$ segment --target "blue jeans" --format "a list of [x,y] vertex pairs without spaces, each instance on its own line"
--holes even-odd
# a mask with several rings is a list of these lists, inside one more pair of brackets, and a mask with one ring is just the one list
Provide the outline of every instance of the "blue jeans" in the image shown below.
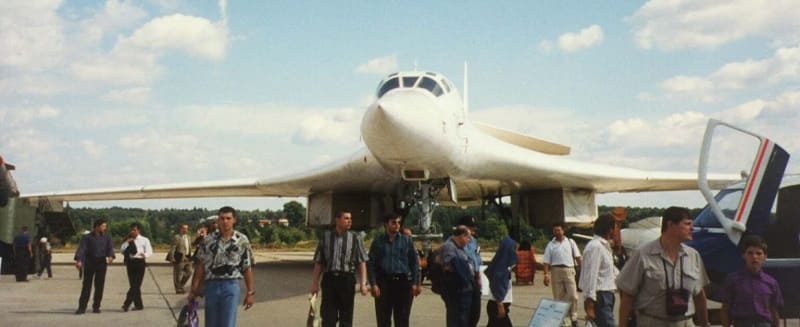
[[205,326],[210,327],[236,327],[237,309],[240,299],[240,288],[238,279],[214,279],[206,281],[205,296]]
[[594,308],[595,314],[595,323],[597,327],[616,327],[617,325],[614,319],[614,315],[615,295],[613,291],[596,291],[596,300]]

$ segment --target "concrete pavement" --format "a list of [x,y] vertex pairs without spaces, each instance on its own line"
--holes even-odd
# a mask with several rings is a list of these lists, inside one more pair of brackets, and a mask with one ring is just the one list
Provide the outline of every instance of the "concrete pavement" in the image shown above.
[[[75,315],[81,282],[71,260],[71,254],[54,254],[54,278],[38,280],[31,274],[31,281],[26,283],[16,283],[13,275],[0,275],[0,326],[113,326],[117,327],[134,326],[174,326],[181,307],[186,303],[185,296],[175,294],[172,284],[172,268],[164,259],[165,253],[156,253],[150,261],[142,287],[144,311],[123,312],[120,308],[128,288],[128,283],[124,267],[119,261],[109,266],[101,314],[88,313],[81,315]],[[238,326],[304,326],[308,309],[308,294],[313,266],[311,262],[312,252],[257,252],[255,269],[256,305],[246,312],[239,306]],[[551,297],[550,289],[541,285],[541,272],[535,278],[535,285],[514,286],[511,316],[515,326],[526,326],[541,299]],[[415,299],[412,309],[411,326],[445,326],[445,309],[440,297],[430,291],[430,286],[426,285],[421,295]],[[355,296],[354,326],[375,326],[374,303],[370,296]],[[479,326],[486,326],[485,299]],[[792,320],[787,326],[799,326],[797,320]],[[201,326],[203,314],[201,306]]]

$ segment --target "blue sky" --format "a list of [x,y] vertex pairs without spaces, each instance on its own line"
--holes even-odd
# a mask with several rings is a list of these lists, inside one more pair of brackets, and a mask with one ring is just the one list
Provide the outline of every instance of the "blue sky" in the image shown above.
[[[383,76],[393,71],[419,69],[441,72],[462,86],[463,62],[469,62],[470,118],[572,146],[574,158],[646,169],[695,171],[701,133],[708,118],[722,119],[771,137],[793,153],[800,147],[796,131],[800,129],[800,26],[797,22],[799,1],[723,1],[529,2],[362,2],[186,1],[164,0],[132,1],[31,1],[3,1],[0,5],[0,154],[18,166],[15,176],[23,193],[88,188],[285,175],[329,162],[358,148],[360,117]],[[89,203],[94,206],[121,205],[151,207],[216,207],[227,202],[243,208],[278,208],[286,199],[202,199]],[[613,205],[702,205],[698,192],[600,196],[599,203]],[[722,162],[719,169],[737,171],[743,164]],[[796,159],[787,170],[800,173]],[[736,142],[727,143],[736,154]]]

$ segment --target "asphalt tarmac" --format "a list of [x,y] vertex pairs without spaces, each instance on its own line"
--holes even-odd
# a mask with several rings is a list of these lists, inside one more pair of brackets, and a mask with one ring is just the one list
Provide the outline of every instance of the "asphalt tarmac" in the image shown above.
[[[14,275],[0,275],[0,326],[112,326],[116,327],[135,326],[175,326],[177,317],[186,300],[186,295],[175,294],[172,284],[172,266],[163,261],[164,253],[156,253],[148,266],[142,288],[144,310],[123,312],[121,306],[128,288],[128,283],[124,266],[116,261],[108,268],[101,314],[95,314],[90,311],[82,315],[75,315],[81,285],[76,268],[71,263],[71,254],[54,254],[54,279],[36,279],[34,275],[30,275],[30,282],[19,283],[14,281]],[[311,253],[295,252],[258,252],[256,256],[255,279],[256,289],[255,306],[246,311],[239,305],[238,326],[305,326],[309,305],[308,298],[313,267]],[[551,297],[550,288],[541,285],[541,271],[535,276],[535,285],[513,285],[513,303],[510,314],[514,326],[527,326],[540,300]],[[421,295],[414,300],[411,316],[411,326],[445,326],[445,307],[440,297],[430,291],[430,285],[425,284]],[[374,301],[370,296],[355,296],[354,326],[375,326]],[[483,299],[480,326],[486,326],[486,298]],[[798,320],[789,320],[788,326],[798,326]],[[584,326],[582,310],[579,310],[580,326]],[[200,317],[202,327],[203,309],[201,300]]]
[[[53,279],[36,279],[34,275],[30,275],[30,282],[19,283],[14,281],[14,275],[0,275],[0,326],[138,326],[175,326],[177,317],[186,300],[185,295],[175,294],[172,284],[172,268],[167,262],[158,262],[166,256],[161,253],[155,253],[150,261],[142,287],[144,310],[123,312],[121,306],[128,288],[128,283],[124,267],[118,259],[108,268],[102,305],[100,314],[88,313],[75,316],[81,285],[76,268],[72,265],[71,254],[54,254]],[[305,326],[309,305],[308,298],[313,267],[310,253],[289,252],[285,253],[264,252],[256,254],[255,281],[256,287],[255,306],[246,312],[240,305],[237,326]],[[549,288],[542,286],[539,274],[536,279],[537,286],[514,286],[513,291],[514,302],[511,311],[511,317],[515,326],[527,326],[539,300],[550,294]],[[413,326],[445,326],[445,307],[439,296],[431,292],[429,285],[425,285],[422,294],[414,300],[410,321]],[[374,301],[370,296],[357,295],[355,301],[354,326],[375,326]],[[486,326],[485,307],[486,303],[484,298],[480,325]],[[201,301],[200,316],[202,325],[203,310]]]

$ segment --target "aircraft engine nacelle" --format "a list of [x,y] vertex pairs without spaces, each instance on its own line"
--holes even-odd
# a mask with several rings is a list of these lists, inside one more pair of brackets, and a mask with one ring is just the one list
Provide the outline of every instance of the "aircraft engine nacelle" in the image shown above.
[[325,227],[333,225],[336,213],[342,210],[349,210],[352,214],[352,230],[364,230],[380,226],[382,223],[382,215],[395,210],[394,201],[390,196],[375,193],[357,192],[348,193],[344,192],[337,193],[331,192],[323,192],[309,195],[308,199],[307,220],[308,227]]
[[529,225],[540,228],[549,228],[553,223],[560,222],[571,224],[581,224],[588,225],[592,223],[598,215],[595,199],[595,192],[590,190],[549,189],[551,190],[538,190],[528,191],[512,194],[511,199],[513,215],[528,223]]

